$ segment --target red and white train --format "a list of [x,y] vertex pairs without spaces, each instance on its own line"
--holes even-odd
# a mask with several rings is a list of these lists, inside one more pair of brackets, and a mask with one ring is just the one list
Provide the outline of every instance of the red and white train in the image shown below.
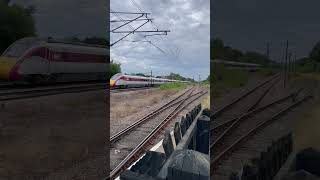
[[77,81],[102,80],[107,80],[108,62],[108,52],[106,47],[91,45],[80,43],[68,43],[60,41],[56,41],[51,39],[43,39],[31,37],[18,40],[6,49],[0,58],[0,79],[12,81],[19,81],[28,82],[36,84],[39,83]]
[[127,75],[122,73],[118,73],[111,77],[110,82],[110,87],[113,88],[121,88],[140,87],[153,86],[162,84],[166,83],[170,83],[177,82],[187,83],[189,81],[181,81],[168,79],[151,77],[136,76],[132,75]]

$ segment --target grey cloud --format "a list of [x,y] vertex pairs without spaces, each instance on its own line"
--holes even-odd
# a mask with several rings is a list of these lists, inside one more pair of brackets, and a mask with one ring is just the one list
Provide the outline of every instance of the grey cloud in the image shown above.
[[[164,54],[154,47],[147,43],[134,43],[122,42],[111,49],[114,53],[114,58],[118,57],[120,62],[121,57],[127,63],[122,65],[125,72],[140,72],[139,67],[135,68],[135,62],[143,61],[146,68],[152,67],[155,73],[165,73],[174,72],[179,73],[188,77],[196,76],[200,73],[203,78],[207,77],[209,73],[209,22],[210,17],[209,0],[139,0],[141,1],[135,0],[141,6],[144,11],[152,13],[150,17],[155,19],[154,21],[159,27],[159,29],[168,29],[172,32],[162,38],[156,36],[148,38],[150,40],[162,49],[166,51],[168,55]],[[111,9],[119,11],[140,11],[136,7],[131,4],[129,0],[122,1],[121,5],[117,0],[111,0]],[[126,39],[128,40],[132,39],[136,40],[142,38],[136,35],[132,35]],[[190,15],[201,13],[200,20]],[[174,57],[177,47],[180,51],[179,57]],[[154,28],[147,24],[143,29],[149,29]],[[111,39],[115,40],[117,36],[112,34]],[[133,24],[134,28],[138,26],[138,24]]]
[[13,0],[12,2],[20,5],[27,6],[31,5],[35,6],[37,10],[35,14],[36,25],[39,36],[65,37],[74,35],[82,37],[89,36],[99,36],[103,37],[106,36],[107,25],[106,21],[107,5],[107,0]]
[[219,37],[226,41],[226,43],[236,48],[244,50],[257,50],[261,52],[265,52],[266,41],[271,42],[271,52],[274,58],[278,58],[283,55],[285,41],[288,39],[290,43],[290,48],[294,51],[296,51],[299,57],[306,56],[309,52],[316,41],[320,40],[319,35],[320,24],[318,22],[320,15],[318,12],[320,1],[314,0],[307,1],[289,0],[284,0],[280,1],[276,0],[265,0],[261,1],[251,0],[246,1],[228,0],[218,0],[213,2],[212,13],[212,22],[213,32],[212,37]]

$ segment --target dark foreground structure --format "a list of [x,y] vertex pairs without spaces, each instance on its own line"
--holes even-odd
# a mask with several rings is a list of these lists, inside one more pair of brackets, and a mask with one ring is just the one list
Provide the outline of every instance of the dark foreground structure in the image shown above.
[[201,110],[201,105],[198,105],[184,117],[182,117],[181,121],[176,123],[174,127],[174,133],[175,147],[169,130],[166,131],[163,141],[163,146],[165,153],[151,151],[147,152],[145,156],[128,170],[124,171],[120,176],[120,180],[184,180],[188,179],[197,180],[208,180],[210,172],[209,143],[209,128],[210,126],[209,109]]

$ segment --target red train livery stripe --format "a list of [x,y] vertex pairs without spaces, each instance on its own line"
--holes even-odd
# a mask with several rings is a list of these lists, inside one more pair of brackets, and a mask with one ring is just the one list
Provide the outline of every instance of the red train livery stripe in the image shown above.
[[9,74],[9,80],[15,81],[16,80],[20,79],[20,75],[18,71],[20,65],[18,62],[11,70]]
[[94,63],[105,63],[107,62],[106,57],[107,56],[99,55],[86,54],[78,53],[60,52],[53,52],[53,58],[50,60],[55,61],[72,62],[77,62]]
[[22,56],[21,60],[24,61],[24,60],[33,56],[38,56],[51,61],[62,62],[74,62],[93,63],[107,63],[107,56],[103,55],[85,54],[81,53],[65,52],[58,52],[52,51],[45,47],[35,47],[37,48],[32,48],[25,53],[26,54]]
[[150,81],[150,79],[143,79],[128,77],[123,76],[119,78],[119,79],[127,81]]

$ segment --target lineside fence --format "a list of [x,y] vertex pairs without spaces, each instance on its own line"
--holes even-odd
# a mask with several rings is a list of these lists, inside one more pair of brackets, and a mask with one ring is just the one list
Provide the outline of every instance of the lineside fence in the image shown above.
[[292,133],[289,133],[271,144],[272,145],[268,147],[267,152],[261,152],[260,156],[252,159],[243,166],[242,172],[241,176],[235,173],[231,173],[230,180],[272,180],[286,161],[292,151],[293,146]]

